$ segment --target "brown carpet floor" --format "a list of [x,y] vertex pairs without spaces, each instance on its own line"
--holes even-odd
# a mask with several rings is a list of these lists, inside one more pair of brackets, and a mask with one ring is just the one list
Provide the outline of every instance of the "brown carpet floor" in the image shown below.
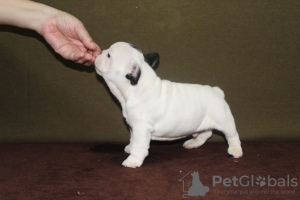
[[[123,151],[125,144],[115,143],[93,144],[0,144],[0,200],[27,200],[39,199],[44,200],[51,199],[63,200],[78,199],[181,199],[185,197],[192,199],[300,199],[300,170],[300,142],[246,142],[242,144],[244,156],[238,160],[227,156],[227,143],[207,143],[197,149],[187,150],[182,147],[182,141],[168,143],[152,142],[150,150],[150,154],[141,168],[133,169],[125,168],[120,164],[128,156]],[[202,196],[188,196],[189,189],[206,185],[210,190]],[[191,177],[193,172],[198,172],[200,179]]]

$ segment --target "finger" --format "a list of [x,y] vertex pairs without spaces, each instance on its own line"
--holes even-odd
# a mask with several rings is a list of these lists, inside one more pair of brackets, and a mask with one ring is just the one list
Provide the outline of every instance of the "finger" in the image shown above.
[[95,43],[96,47],[97,48],[93,51],[101,52],[101,50],[99,46]]
[[90,61],[83,64],[86,66],[90,66],[94,64],[96,58],[94,56],[93,59]]
[[83,64],[86,66],[90,66],[93,65],[93,62],[88,62]]
[[69,59],[73,61],[77,62],[82,59],[84,58],[85,54],[82,52],[70,52],[69,57],[66,59]]
[[84,64],[86,62],[85,59],[81,59],[75,62],[79,64]]
[[64,51],[61,49],[58,51],[56,52],[61,55],[64,58],[68,60],[71,60],[76,62],[77,61],[83,58],[84,56],[84,52],[76,51]]
[[76,61],[77,63],[84,64],[92,61],[94,58],[91,54],[85,53],[85,54],[80,60]]
[[91,37],[82,23],[79,23],[78,28],[76,29],[78,37],[86,48],[90,50],[97,51],[95,50],[100,50],[99,46],[94,42],[93,41]]
[[92,53],[93,56],[96,57],[100,55],[101,51],[100,49],[95,51]]

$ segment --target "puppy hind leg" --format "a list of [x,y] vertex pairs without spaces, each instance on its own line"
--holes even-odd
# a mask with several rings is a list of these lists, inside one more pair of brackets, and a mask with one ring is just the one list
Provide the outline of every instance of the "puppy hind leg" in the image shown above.
[[235,124],[234,119],[230,111],[230,109],[226,116],[224,116],[223,120],[219,120],[217,121],[217,125],[213,128],[217,128],[216,129],[223,132],[225,136],[228,143],[228,154],[232,155],[235,159],[236,158],[242,157],[243,154],[240,141],[238,132],[237,132]]
[[226,138],[228,142],[229,147],[228,148],[228,154],[232,155],[235,159],[236,158],[242,157],[243,153],[241,146],[241,144],[238,133],[236,132],[234,135],[226,136]]
[[188,149],[195,148],[202,146],[212,135],[212,130],[210,129],[199,133],[194,134],[193,133],[194,139],[187,140],[183,145],[183,147]]

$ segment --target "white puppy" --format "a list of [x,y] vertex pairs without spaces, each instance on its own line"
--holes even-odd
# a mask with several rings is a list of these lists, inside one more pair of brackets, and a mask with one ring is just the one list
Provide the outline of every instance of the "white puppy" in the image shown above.
[[236,129],[234,120],[229,107],[225,100],[223,91],[217,87],[204,86],[195,84],[182,84],[159,79],[154,70],[159,65],[159,55],[155,53],[143,55],[140,49],[130,44],[122,42],[119,42],[112,45],[108,50],[104,50],[96,59],[95,64],[97,73],[103,77],[114,96],[118,99],[121,104],[124,117],[131,128],[131,136],[129,145],[125,146],[125,151],[131,155],[123,162],[124,166],[133,168],[140,167],[148,153],[151,139],[156,140],[173,140],[192,135],[194,138],[185,142],[183,146],[188,149],[200,147],[212,134],[212,129],[216,129],[224,133],[229,144],[228,153],[235,158],[242,157],[242,152],[241,143]]

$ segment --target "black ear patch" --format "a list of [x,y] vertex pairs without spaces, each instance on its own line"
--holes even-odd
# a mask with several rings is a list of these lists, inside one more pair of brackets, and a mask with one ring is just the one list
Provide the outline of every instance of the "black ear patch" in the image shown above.
[[135,49],[141,53],[142,53],[141,49],[140,49],[134,45],[133,44],[129,44],[131,47]]
[[156,70],[159,65],[159,54],[155,52],[154,53],[144,54],[144,58],[145,62],[147,62],[150,66],[151,67],[155,70]]
[[135,67],[135,69],[130,73],[126,74],[125,78],[126,77],[129,81],[130,80],[131,85],[136,85],[138,82],[141,75],[141,70],[139,68]]

